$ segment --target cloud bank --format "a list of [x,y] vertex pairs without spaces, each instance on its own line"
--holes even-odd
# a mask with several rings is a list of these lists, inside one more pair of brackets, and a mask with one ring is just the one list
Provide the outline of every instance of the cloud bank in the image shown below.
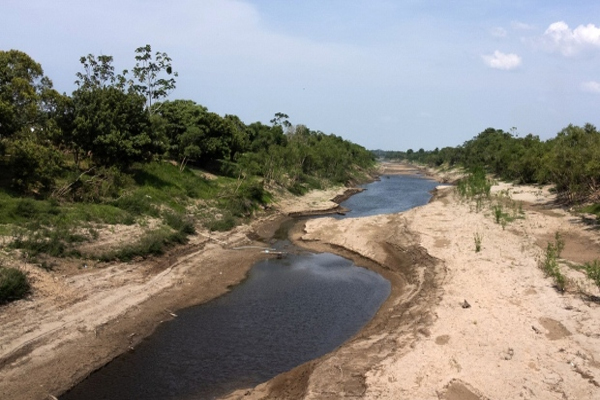
[[544,42],[550,51],[557,51],[566,56],[572,56],[585,49],[594,48],[600,49],[600,28],[593,24],[581,25],[574,29],[570,29],[568,25],[563,21],[559,21],[551,24],[543,34],[543,38]]

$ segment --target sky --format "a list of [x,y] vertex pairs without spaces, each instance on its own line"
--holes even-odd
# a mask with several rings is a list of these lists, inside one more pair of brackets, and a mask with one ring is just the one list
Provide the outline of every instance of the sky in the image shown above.
[[135,64],[135,48],[150,44],[153,50],[168,53],[178,74],[177,87],[169,99],[190,99],[221,115],[234,114],[247,124],[258,121],[268,124],[276,112],[287,113],[292,124],[303,124],[311,129],[335,134],[370,149],[399,150],[459,146],[490,126],[524,136],[531,133],[546,141],[568,125],[600,124],[600,0],[308,0],[0,0],[0,50],[18,49],[38,61],[59,92],[72,94],[76,73],[82,70],[78,58],[88,54],[113,56],[116,70],[131,69]]

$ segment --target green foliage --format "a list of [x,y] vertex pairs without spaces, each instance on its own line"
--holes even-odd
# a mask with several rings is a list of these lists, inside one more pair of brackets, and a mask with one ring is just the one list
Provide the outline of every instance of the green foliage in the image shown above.
[[77,256],[77,252],[70,249],[70,244],[82,242],[89,239],[81,233],[77,233],[75,229],[63,223],[52,227],[46,226],[34,221],[21,228],[17,228],[13,231],[12,240],[9,246],[25,251],[29,257],[35,257],[41,254],[46,254],[54,257]]
[[556,137],[545,142],[540,141],[539,137],[531,134],[520,138],[514,127],[510,133],[490,128],[486,129],[471,140],[467,141],[461,146],[428,152],[414,151],[388,153],[380,151],[376,153],[381,157],[391,157],[438,166],[443,164],[458,165],[468,168],[482,168],[502,179],[519,183],[552,183],[556,185],[556,192],[560,199],[570,203],[578,203],[596,195],[600,190],[600,137],[600,133],[591,123],[581,127],[570,125],[558,133]]
[[179,230],[174,231],[168,227],[162,227],[148,232],[137,241],[133,243],[116,250],[99,255],[94,255],[94,257],[102,261],[130,261],[138,257],[145,257],[153,255],[160,255],[164,253],[168,247],[178,244],[183,244],[187,242],[187,234]]
[[545,176],[556,185],[556,189],[559,196],[570,202],[577,202],[583,200],[591,194],[600,190],[600,183],[598,179],[600,172],[600,134],[593,125],[587,124],[583,127],[570,125],[558,133],[557,137],[548,142],[548,150],[544,156]]
[[10,137],[18,132],[27,131],[31,129],[39,129],[46,126],[47,120],[44,110],[51,107],[53,97],[58,94],[52,88],[52,82],[43,73],[42,66],[24,53],[18,50],[0,51],[0,139]]
[[137,63],[133,69],[133,75],[139,82],[133,85],[133,89],[142,95],[146,100],[146,108],[149,114],[153,114],[157,108],[154,102],[169,95],[176,87],[176,82],[174,78],[178,76],[178,73],[172,70],[171,58],[165,52],[156,52],[153,56],[150,44],[135,49]]
[[30,291],[30,285],[24,272],[16,268],[9,268],[0,266],[0,304],[1,304],[20,299],[26,296]]
[[557,289],[560,291],[564,291],[566,287],[566,278],[560,270],[558,260],[562,251],[564,248],[564,241],[558,232],[556,232],[554,243],[548,243],[547,246],[544,259],[541,263],[541,267],[546,275],[553,278]]
[[[241,220],[264,208],[272,201],[268,188],[275,186],[286,188],[298,194],[334,183],[347,184],[361,178],[374,164],[374,157],[362,147],[335,136],[290,123],[286,114],[277,112],[271,126],[257,122],[247,125],[234,115],[220,116],[191,101],[178,100],[161,102],[175,87],[175,74],[167,53],[153,52],[150,45],[136,49],[136,64],[129,79],[127,71],[116,74],[111,55],[80,57],[81,70],[76,73],[77,88],[70,96],[58,94],[44,75],[41,66],[24,53],[17,51],[0,51],[0,170],[0,231],[12,236],[11,246],[32,257],[43,253],[54,257],[79,256],[77,243],[98,238],[97,224],[125,224],[142,223],[150,217],[162,220],[161,228],[149,233],[138,243],[108,257],[114,259],[127,259],[140,255],[159,253],[168,245],[181,242],[194,231],[194,222],[188,215],[213,215],[205,221],[211,229],[230,229]],[[209,181],[197,167],[226,175]]]
[[150,160],[155,153],[161,149],[150,130],[150,121],[145,109],[145,99],[137,94],[124,91],[116,87],[88,88],[80,88],[73,93],[74,114],[73,145],[84,154],[90,154],[92,160],[96,165],[105,167],[117,166],[124,170],[136,162]]
[[230,230],[236,226],[238,222],[236,218],[230,212],[226,212],[218,218],[214,217],[209,218],[205,223],[205,227],[212,231],[226,231]]
[[476,199],[482,197],[489,198],[492,184],[490,180],[488,179],[484,170],[480,168],[476,168],[464,178],[457,183],[457,190],[460,196],[470,199]]
[[584,269],[589,279],[591,279],[600,289],[600,260],[596,260],[587,263],[584,265]]
[[177,231],[186,235],[190,235],[196,233],[193,221],[189,218],[177,213],[171,211],[167,211],[163,213],[163,219],[166,224],[170,227]]
[[471,201],[475,201],[476,205],[476,211],[479,212],[483,207],[484,202],[490,198],[490,192],[492,184],[490,180],[488,179],[484,170],[480,168],[476,168],[465,177],[458,181],[456,188],[457,192],[461,197]]

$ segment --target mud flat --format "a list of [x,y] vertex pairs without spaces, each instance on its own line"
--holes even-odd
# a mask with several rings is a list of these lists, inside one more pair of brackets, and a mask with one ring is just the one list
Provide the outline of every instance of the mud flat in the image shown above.
[[[600,258],[599,232],[555,205],[547,189],[499,184],[492,191],[508,193],[514,200],[523,202],[524,218],[509,223],[505,229],[495,222],[490,209],[476,212],[474,206],[457,198],[452,188],[439,189],[432,203],[400,214],[340,220],[325,218],[308,221],[296,231],[295,241],[311,249],[334,251],[376,270],[392,281],[392,294],[373,320],[355,337],[333,352],[297,368],[251,390],[241,390],[230,395],[229,399],[280,399],[287,398],[320,399],[352,397],[371,399],[600,399],[600,307],[598,290],[577,270],[561,266],[570,281],[567,290],[560,293],[539,267],[547,242],[552,240],[555,232],[560,232],[565,241],[562,263],[576,264]],[[474,235],[481,236],[481,251],[475,252]]]

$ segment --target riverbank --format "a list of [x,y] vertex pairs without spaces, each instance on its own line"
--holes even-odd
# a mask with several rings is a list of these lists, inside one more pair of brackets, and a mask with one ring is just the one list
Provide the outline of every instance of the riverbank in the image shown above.
[[[206,302],[221,295],[244,279],[254,262],[270,256],[244,246],[266,246],[283,220],[291,213],[334,210],[339,206],[332,199],[346,194],[346,188],[339,187],[331,190],[314,191],[302,197],[280,196],[272,211],[261,216],[248,225],[240,226],[227,233],[200,231],[192,237],[189,244],[175,248],[164,256],[131,262],[97,266],[93,265],[75,266],[76,261],[65,260],[52,271],[45,271],[37,266],[21,262],[18,266],[28,274],[34,291],[27,299],[4,305],[0,309],[0,398],[19,400],[46,399],[59,395],[115,357],[127,351],[134,351],[137,344],[161,323],[177,317],[177,309]],[[126,233],[119,240],[129,240]]]
[[[496,224],[489,207],[477,213],[474,206],[457,198],[452,188],[438,189],[431,203],[400,214],[340,220],[322,218],[300,223],[292,230],[293,241],[312,250],[335,252],[379,273],[392,282],[392,293],[371,322],[354,337],[335,351],[278,376],[257,388],[237,391],[226,398],[260,399],[357,397],[373,399],[498,399],[502,398],[547,399],[594,399],[600,397],[600,306],[595,300],[600,294],[578,271],[564,268],[571,282],[565,294],[557,291],[538,267],[548,241],[552,241],[557,230],[565,240],[564,259],[576,264],[600,258],[600,242],[596,230],[555,205],[551,194],[544,189],[497,184],[493,189],[523,203],[524,217],[505,226]],[[229,233],[195,237],[190,245],[163,258],[62,275],[45,273],[31,266],[37,290],[28,301],[14,303],[1,309],[0,397],[15,399],[42,399],[54,396],[115,356],[130,349],[162,322],[175,317],[179,308],[208,301],[242,280],[253,263],[265,255],[233,247],[262,243],[272,236],[286,213],[332,209],[338,206],[332,200],[342,191],[314,192],[301,198],[282,199],[278,205],[279,211]],[[409,166],[384,165],[383,173],[432,174]],[[481,237],[481,251],[475,252],[475,235]]]
[[[452,188],[440,189],[430,204],[400,214],[341,220],[322,218],[308,221],[296,232],[295,241],[312,249],[331,249],[372,267],[392,281],[393,291],[374,319],[354,338],[332,353],[297,368],[251,390],[235,392],[228,399],[296,398],[319,399],[354,397],[373,399],[497,399],[512,398],[535,399],[600,399],[600,292],[578,270],[567,267],[600,258],[600,239],[596,229],[557,206],[546,188],[497,184],[492,191],[522,203],[523,216],[503,227],[495,222],[490,207],[477,212],[475,206],[458,198]],[[566,292],[559,292],[539,267],[547,243],[553,241],[555,232],[559,232],[565,243],[560,267],[570,280]],[[476,238],[480,238],[481,251],[476,251]]]

